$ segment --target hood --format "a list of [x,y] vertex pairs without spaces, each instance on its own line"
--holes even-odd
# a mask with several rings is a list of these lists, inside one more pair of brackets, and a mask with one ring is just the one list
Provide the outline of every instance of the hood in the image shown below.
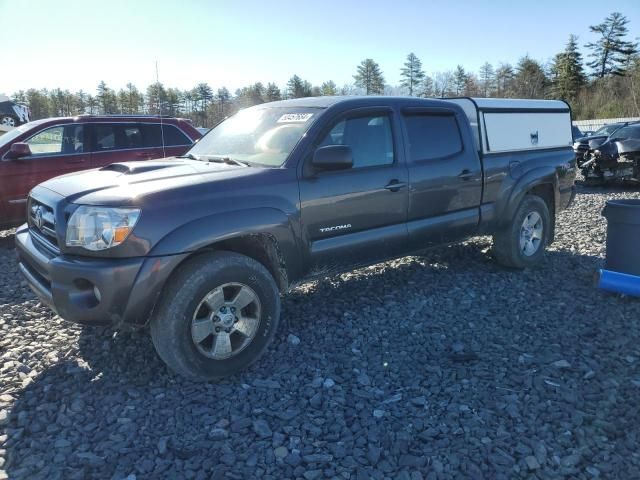
[[593,136],[585,136],[574,139],[576,143],[584,144],[588,144],[590,140],[597,139],[605,139],[608,137],[600,135],[596,136],[592,135]]
[[589,149],[593,150],[594,149],[605,143],[608,137],[604,136],[599,136],[595,137],[589,137],[588,141],[587,142]]
[[66,198],[70,203],[95,204],[137,204],[136,200],[159,191],[199,184],[217,179],[225,179],[247,175],[250,171],[261,170],[256,168],[176,158],[172,157],[155,161],[115,163],[99,169],[78,172],[56,177],[40,185]]

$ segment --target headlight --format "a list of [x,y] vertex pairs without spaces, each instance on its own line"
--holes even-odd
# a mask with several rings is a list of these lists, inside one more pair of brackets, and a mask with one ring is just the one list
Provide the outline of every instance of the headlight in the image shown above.
[[68,223],[66,235],[66,245],[72,247],[80,247],[94,251],[102,250],[119,245],[127,238],[133,229],[140,215],[140,209],[130,208],[114,208],[87,206],[81,206],[72,214]]

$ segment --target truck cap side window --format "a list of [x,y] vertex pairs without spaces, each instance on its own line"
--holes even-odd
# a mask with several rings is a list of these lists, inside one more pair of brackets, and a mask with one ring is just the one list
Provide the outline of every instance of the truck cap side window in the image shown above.
[[356,168],[394,164],[394,153],[392,132],[389,116],[377,114],[344,119],[338,122],[325,137],[318,147],[333,145],[343,145],[351,147],[353,158],[353,168]]
[[437,159],[453,155],[462,151],[463,146],[458,125],[454,115],[438,114],[413,114],[404,116],[409,144],[410,154],[410,159],[412,162]]

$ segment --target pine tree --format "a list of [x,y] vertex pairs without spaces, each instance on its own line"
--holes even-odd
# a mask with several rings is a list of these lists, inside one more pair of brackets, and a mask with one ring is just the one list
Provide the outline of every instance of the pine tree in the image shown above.
[[282,97],[280,89],[275,83],[269,82],[271,83],[268,83],[266,88],[265,97],[267,102],[277,101],[282,99]]
[[307,97],[311,96],[311,85],[308,81],[302,80],[299,76],[294,74],[290,79],[287,84],[287,94],[288,98],[298,98]]
[[418,96],[425,98],[435,97],[434,82],[433,77],[425,76],[420,86],[420,90]]
[[164,115],[169,113],[169,109],[167,103],[167,92],[161,82],[155,82],[147,87],[146,97],[147,103],[147,109],[150,114],[157,115]]
[[564,51],[556,55],[550,69],[552,74],[552,93],[554,97],[570,101],[575,100],[579,91],[585,84],[586,80],[582,63],[582,56],[578,49],[577,38],[575,35],[570,35],[569,40]]
[[115,93],[112,89],[108,88],[105,82],[101,81],[98,86],[97,91],[97,100],[100,110],[102,114],[109,114],[117,112],[117,102]]
[[453,74],[453,81],[454,95],[458,96],[462,95],[465,91],[466,86],[468,81],[468,76],[464,69],[462,65],[457,65],[456,69]]
[[486,98],[492,96],[495,89],[495,72],[493,66],[489,62],[485,62],[480,68],[479,73],[479,84],[481,90],[482,96]]
[[511,96],[513,89],[513,82],[515,74],[513,67],[508,63],[502,63],[497,69],[495,74],[496,96],[499,97],[507,97]]
[[251,100],[251,104],[254,105],[260,104],[265,102],[264,98],[266,91],[264,86],[261,82],[257,82],[249,88],[249,92]]
[[593,71],[593,75],[598,78],[602,78],[608,75],[624,75],[627,63],[630,57],[638,52],[638,46],[637,42],[625,40],[628,30],[627,25],[629,21],[625,16],[618,12],[614,12],[607,17],[603,23],[589,27],[591,32],[599,34],[600,38],[594,42],[584,45],[593,51],[589,56],[594,58],[588,65]]
[[409,96],[413,96],[415,91],[418,89],[425,77],[425,73],[422,69],[422,65],[420,59],[413,53],[409,53],[403,67],[401,70],[401,86],[407,88],[409,92]]
[[203,113],[206,109],[207,105],[212,101],[214,96],[212,88],[206,83],[201,83],[196,86],[196,90],[197,98],[200,103],[200,108]]
[[84,114],[87,106],[87,95],[81,88],[76,94],[76,104],[77,112],[80,114]]
[[126,93],[127,97],[126,102],[129,113],[139,113],[140,109],[144,102],[141,94],[135,85],[131,83],[126,83]]
[[514,92],[517,97],[522,98],[544,98],[548,80],[542,66],[536,61],[526,55],[519,60],[514,79]]
[[321,88],[321,92],[323,96],[333,96],[337,95],[337,87],[334,81],[330,80],[322,83]]
[[222,87],[217,90],[215,98],[218,106],[214,123],[216,123],[227,116],[227,107],[231,99],[231,95],[229,91],[226,87]]
[[382,94],[384,90],[384,78],[379,66],[373,59],[368,58],[362,61],[360,65],[357,68],[357,73],[354,77],[356,86],[365,89],[366,95],[377,94]]

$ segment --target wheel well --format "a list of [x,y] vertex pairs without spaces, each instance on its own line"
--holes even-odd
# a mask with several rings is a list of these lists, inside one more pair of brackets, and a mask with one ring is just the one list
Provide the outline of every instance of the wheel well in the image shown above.
[[271,274],[275,280],[281,292],[285,292],[289,286],[288,278],[284,259],[279,248],[277,241],[272,235],[266,234],[251,234],[213,243],[193,253],[193,255],[206,251],[217,250],[223,250],[232,251],[249,257],[261,263]]
[[526,193],[529,194],[538,196],[544,200],[548,207],[551,221],[551,228],[550,243],[554,242],[555,232],[555,195],[553,186],[550,184],[542,184],[534,187]]

